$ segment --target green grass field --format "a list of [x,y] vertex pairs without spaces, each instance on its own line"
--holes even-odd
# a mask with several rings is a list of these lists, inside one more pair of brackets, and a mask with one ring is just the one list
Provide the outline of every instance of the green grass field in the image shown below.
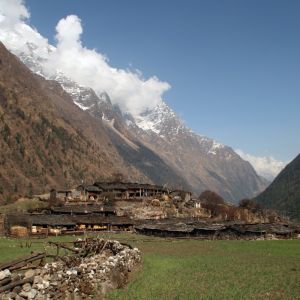
[[[157,300],[164,299],[300,299],[300,240],[256,241],[211,241],[189,240],[170,240],[127,234],[109,236],[120,240],[128,242],[142,250],[143,263],[140,269],[134,273],[128,286],[121,290],[115,290],[108,295],[107,299],[153,299]],[[43,249],[44,244],[43,240],[36,240],[32,242],[31,248],[25,248],[26,240],[0,238],[0,260],[5,261],[28,253],[33,250]],[[60,237],[52,239],[63,241],[72,239],[72,237]]]

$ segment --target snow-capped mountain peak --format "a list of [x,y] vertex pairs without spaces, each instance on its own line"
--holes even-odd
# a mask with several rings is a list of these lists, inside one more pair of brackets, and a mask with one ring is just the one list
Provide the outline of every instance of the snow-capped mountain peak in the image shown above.
[[141,129],[148,132],[152,132],[160,136],[165,136],[169,136],[173,134],[179,134],[177,133],[185,127],[183,121],[179,119],[175,113],[166,103],[162,101],[156,106],[152,109],[145,110],[141,115],[134,116],[135,124]]
[[189,137],[196,140],[198,145],[202,150],[202,152],[208,155],[215,155],[226,146],[214,140],[202,135],[196,133],[187,127],[184,123],[176,114],[165,102],[161,102],[155,107],[153,109],[144,111],[143,113],[134,117],[135,125],[139,127],[140,129],[149,133],[150,134],[154,134],[160,137],[173,142],[180,140],[178,139],[185,140]]

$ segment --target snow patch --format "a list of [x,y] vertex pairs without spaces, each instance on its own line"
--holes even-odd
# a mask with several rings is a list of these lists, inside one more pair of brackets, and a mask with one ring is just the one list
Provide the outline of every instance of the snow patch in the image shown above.
[[73,102],[81,109],[85,111],[86,110],[87,110],[93,106],[93,105],[89,107],[87,107],[75,101]]
[[145,117],[136,117],[136,123],[138,127],[145,131],[149,131],[149,130],[157,134],[161,133],[160,132],[160,130],[156,128],[159,123],[161,122],[157,121],[156,122]]
[[156,106],[150,110],[149,109],[138,115],[133,116],[136,124],[140,129],[147,131],[151,131],[158,135],[163,135],[162,132],[166,130],[170,133],[174,134],[178,134],[183,125],[182,121],[177,117],[173,110],[168,107],[167,104],[162,101]]

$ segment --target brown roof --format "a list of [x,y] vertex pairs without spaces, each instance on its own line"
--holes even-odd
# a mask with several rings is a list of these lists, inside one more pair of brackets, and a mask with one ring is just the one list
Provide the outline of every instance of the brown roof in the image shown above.
[[127,186],[123,183],[107,182],[96,182],[95,181],[94,186],[96,186],[104,191],[109,190],[126,190],[127,188]]
[[145,184],[138,183],[124,182],[95,182],[94,185],[104,190],[109,190],[114,189],[118,190],[137,189],[159,190],[167,190],[163,188],[164,187],[159,185]]
[[103,190],[97,186],[93,185],[89,185],[85,187],[85,189],[88,193],[89,192],[101,193]]
[[83,214],[98,213],[102,213],[109,212],[114,213],[115,211],[115,209],[113,207],[105,205],[67,205],[69,206],[56,207],[52,207],[51,210],[53,213],[57,213],[76,214]]
[[48,215],[44,214],[20,214],[16,215],[12,214],[7,216],[10,225],[21,225],[25,226],[36,225],[61,226],[73,226],[83,224],[104,224],[109,225],[107,224],[116,225],[134,225],[135,221],[130,219],[126,217],[110,216],[107,217],[102,215],[96,214],[83,215],[79,215],[59,214],[60,215],[52,214]]

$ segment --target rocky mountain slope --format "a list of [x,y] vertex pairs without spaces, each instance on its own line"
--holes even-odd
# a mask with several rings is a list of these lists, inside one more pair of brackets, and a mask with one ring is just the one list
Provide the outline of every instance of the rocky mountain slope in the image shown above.
[[284,168],[274,180],[269,187],[256,198],[256,201],[266,208],[270,208],[275,209],[293,218],[300,220],[300,153],[295,159]]
[[[76,185],[83,179],[90,183],[100,178],[106,178],[116,173],[121,173],[127,176],[128,180],[146,182],[162,182],[170,177],[174,184],[181,184],[183,179],[158,156],[143,146],[142,150],[129,142],[118,132],[115,137],[107,134],[109,126],[104,125],[103,121],[93,117],[87,112],[75,105],[69,94],[64,91],[56,81],[46,80],[40,76],[35,75],[0,43],[0,167],[0,194],[23,193],[34,193],[43,192],[53,186],[62,188]],[[125,149],[130,148],[137,158],[141,151],[146,153],[142,160],[134,165],[123,159],[117,146],[118,142],[122,144]],[[159,172],[154,175],[153,169],[155,164],[159,164]]]
[[136,126],[130,123],[131,131],[144,141],[146,145],[161,155],[166,161],[180,172],[184,177],[194,188],[199,193],[207,189],[215,191],[228,200],[235,201],[242,198],[247,195],[255,194],[262,190],[267,182],[258,176],[250,164],[242,159],[229,147],[221,144],[207,137],[198,135],[184,125],[183,123],[177,116],[165,103],[161,103],[151,111],[147,111],[142,115],[135,118],[135,122]]

